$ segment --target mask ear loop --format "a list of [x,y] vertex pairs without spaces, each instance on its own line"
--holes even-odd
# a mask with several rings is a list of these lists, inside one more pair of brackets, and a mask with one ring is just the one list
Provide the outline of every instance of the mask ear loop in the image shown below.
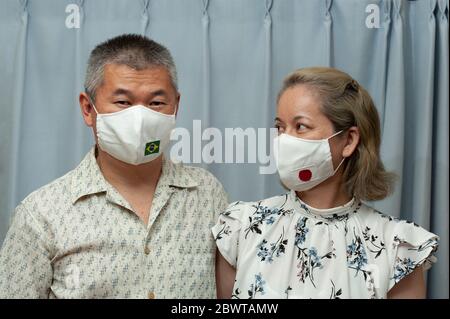
[[342,161],[341,161],[335,170],[334,169],[333,175],[336,173],[344,161],[345,161],[346,157],[343,157]]
[[173,114],[171,115],[176,116],[177,115],[178,107],[179,109],[179,104],[177,104],[175,108],[175,110]]
[[91,98],[89,98],[90,103],[92,106],[97,115],[99,114]]
[[92,106],[97,115],[99,114],[94,104],[92,102]]
[[[91,104],[93,108],[97,115],[99,114],[91,98],[89,97],[90,104]],[[99,146],[98,144],[98,140],[97,143],[95,145],[95,156],[97,159]]]
[[[335,170],[334,169],[333,175],[335,174],[343,163],[345,161],[346,157],[344,157],[339,164]],[[331,136],[328,139],[328,140],[337,135],[338,135],[344,131],[345,130],[340,130],[340,131],[335,133]]]
[[336,136],[343,132],[345,130],[341,130],[337,132],[332,135],[328,138],[328,140],[331,139],[331,138]]

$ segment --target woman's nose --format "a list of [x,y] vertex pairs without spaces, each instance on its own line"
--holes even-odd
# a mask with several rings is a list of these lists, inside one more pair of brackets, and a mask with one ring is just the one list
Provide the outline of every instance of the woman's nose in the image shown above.
[[285,129],[284,133],[289,134],[287,135],[297,136],[296,130],[295,127],[287,126]]

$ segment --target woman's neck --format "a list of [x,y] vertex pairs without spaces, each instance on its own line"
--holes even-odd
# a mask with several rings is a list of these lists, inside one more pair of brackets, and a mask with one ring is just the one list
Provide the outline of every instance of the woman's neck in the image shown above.
[[342,206],[349,202],[352,198],[346,191],[343,183],[341,183],[342,179],[341,174],[336,174],[313,188],[309,190],[300,192],[298,190],[296,193],[297,195],[303,202],[312,207],[320,209],[327,209]]

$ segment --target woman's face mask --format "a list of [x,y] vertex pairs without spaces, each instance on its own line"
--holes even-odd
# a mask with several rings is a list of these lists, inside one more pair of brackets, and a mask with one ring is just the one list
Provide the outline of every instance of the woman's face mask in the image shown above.
[[333,166],[332,156],[329,143],[329,139],[343,132],[340,131],[325,139],[312,140],[296,137],[283,133],[278,136],[274,139],[274,151],[275,159],[280,178],[283,184],[288,188],[297,191],[305,191],[311,189],[335,174],[345,159],[344,157],[335,170]]

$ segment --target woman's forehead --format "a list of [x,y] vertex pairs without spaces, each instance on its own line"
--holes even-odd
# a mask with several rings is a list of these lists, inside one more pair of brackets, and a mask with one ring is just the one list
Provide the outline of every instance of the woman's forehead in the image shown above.
[[320,101],[319,97],[315,91],[309,87],[304,85],[296,85],[296,86],[286,89],[280,97],[278,104],[277,111],[278,117],[289,117],[300,116],[314,118],[318,116],[324,116],[321,110],[320,105]]

